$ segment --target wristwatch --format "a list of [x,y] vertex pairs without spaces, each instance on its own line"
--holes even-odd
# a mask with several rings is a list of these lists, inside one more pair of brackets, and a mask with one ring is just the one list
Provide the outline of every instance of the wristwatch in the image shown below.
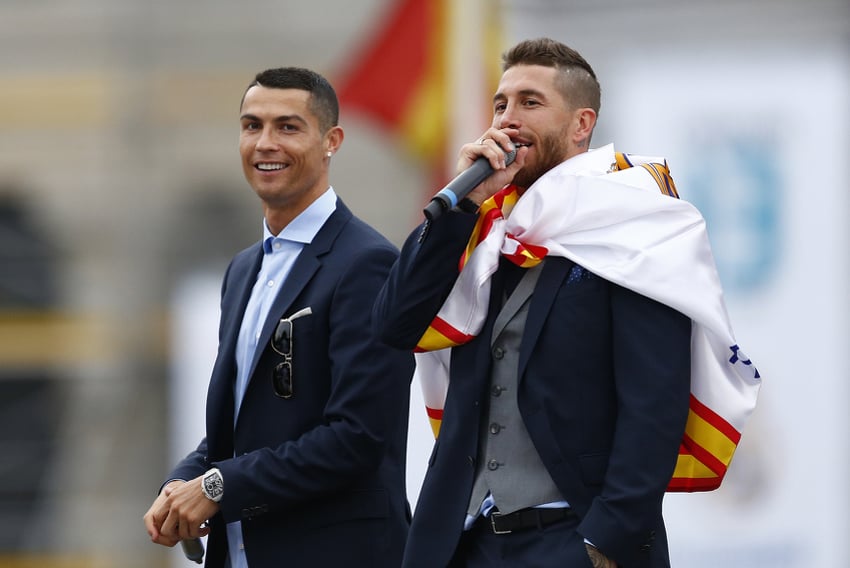
[[220,470],[217,468],[212,468],[206,472],[202,478],[201,484],[204,495],[209,499],[215,502],[219,502],[223,495],[223,479]]

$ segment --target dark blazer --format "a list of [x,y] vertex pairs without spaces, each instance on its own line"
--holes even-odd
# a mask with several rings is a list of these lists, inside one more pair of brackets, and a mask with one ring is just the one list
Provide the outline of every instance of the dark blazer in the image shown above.
[[[192,479],[214,466],[221,470],[225,488],[220,513],[212,520],[206,566],[223,566],[227,547],[224,524],[241,519],[248,562],[252,568],[288,566],[359,566],[396,568],[400,563],[410,518],[405,488],[405,456],[412,355],[386,347],[371,334],[371,307],[398,250],[369,226],[356,218],[339,199],[335,210],[313,240],[301,252],[264,325],[250,379],[234,430],[235,349],[243,314],[262,260],[261,242],[241,252],[232,261],[225,275],[222,291],[219,348],[208,391],[206,438],[171,474],[171,478]],[[273,367],[284,359],[271,348],[270,339],[279,320],[309,306],[313,314],[293,320],[293,396],[288,399],[277,397],[272,386]]]
[[[674,468],[688,411],[690,351],[690,320],[676,311],[587,272],[565,258],[547,257],[532,297],[520,350],[518,402],[522,418],[547,470],[565,498],[580,517],[578,532],[624,568],[669,566],[666,538],[662,516],[662,498]],[[439,438],[433,449],[415,513],[403,565],[433,568],[448,564],[460,536],[472,486],[478,450],[480,418],[487,408],[490,361],[489,345],[493,322],[501,305],[503,268],[494,275],[489,313],[484,328],[475,340],[453,349],[450,385]],[[384,342],[405,350],[413,347],[447,296],[458,273],[458,261],[475,221],[474,215],[451,212],[439,218],[423,233],[421,227],[410,236],[376,303],[376,324]]]

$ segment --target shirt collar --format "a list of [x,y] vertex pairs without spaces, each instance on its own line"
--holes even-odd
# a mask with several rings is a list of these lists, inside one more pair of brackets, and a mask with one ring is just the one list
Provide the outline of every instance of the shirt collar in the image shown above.
[[309,244],[336,208],[337,197],[333,188],[329,187],[322,195],[315,200],[295,218],[277,235],[272,234],[264,218],[263,221],[263,247],[266,254],[273,252],[272,244],[274,240],[278,239],[305,244]]

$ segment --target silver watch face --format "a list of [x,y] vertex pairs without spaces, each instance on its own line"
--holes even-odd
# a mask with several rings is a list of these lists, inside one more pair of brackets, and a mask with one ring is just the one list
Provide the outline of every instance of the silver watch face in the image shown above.
[[203,479],[203,486],[205,495],[210,499],[217,502],[221,497],[223,493],[223,481],[221,475],[216,470],[207,474]]

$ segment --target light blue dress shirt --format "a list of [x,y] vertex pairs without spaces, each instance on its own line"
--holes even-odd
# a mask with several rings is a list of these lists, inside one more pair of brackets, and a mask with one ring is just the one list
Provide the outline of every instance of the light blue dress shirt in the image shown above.
[[[263,261],[244,314],[236,346],[237,374],[234,386],[235,409],[234,414],[234,428],[238,419],[241,403],[249,380],[253,371],[251,367],[258,340],[272,304],[285,283],[295,261],[305,245],[310,243],[336,208],[337,197],[332,187],[330,188],[287,225],[277,236],[272,235],[264,220]],[[231,568],[248,568],[240,521],[227,523],[227,534]]]

